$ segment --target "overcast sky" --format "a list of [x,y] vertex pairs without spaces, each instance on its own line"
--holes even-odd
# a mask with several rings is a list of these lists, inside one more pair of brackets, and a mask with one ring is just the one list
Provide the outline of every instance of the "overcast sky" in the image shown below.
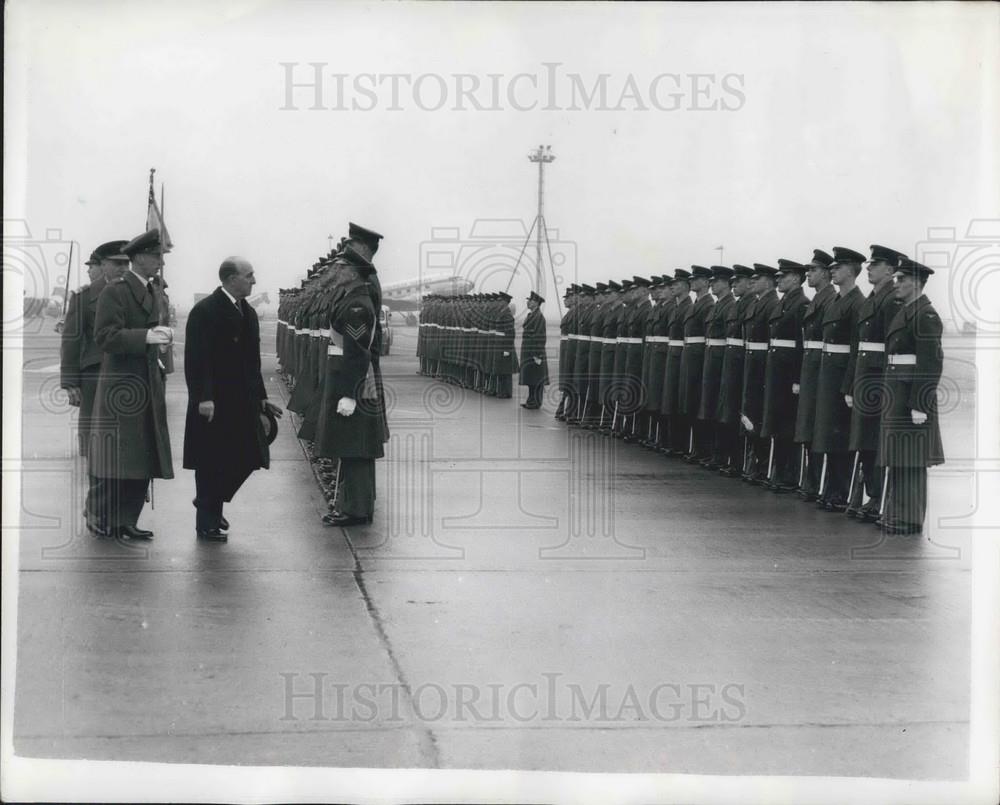
[[[970,219],[1000,216],[996,178],[998,11],[992,4],[755,5],[353,4],[306,2],[98,2],[13,0],[7,6],[7,218],[24,217],[36,239],[52,228],[80,244],[84,256],[101,241],[138,235],[144,224],[149,167],[166,186],[165,214],[175,245],[165,268],[173,297],[186,308],[195,292],[214,289],[218,263],[232,253],[253,261],[262,291],[292,285],[353,219],[386,235],[376,261],[384,283],[416,275],[446,254],[486,291],[504,287],[523,237],[518,224],[497,242],[469,238],[477,219],[516,219],[529,226],[536,210],[537,172],[526,155],[538,143],[550,143],[557,158],[547,169],[546,215],[563,281],[594,281],[718,262],[722,244],[725,263],[806,259],[815,247],[886,245],[914,254],[930,227],[956,227],[961,238]],[[947,307],[949,280],[942,275],[928,289],[940,307]],[[518,294],[528,290],[529,270],[514,285]]]

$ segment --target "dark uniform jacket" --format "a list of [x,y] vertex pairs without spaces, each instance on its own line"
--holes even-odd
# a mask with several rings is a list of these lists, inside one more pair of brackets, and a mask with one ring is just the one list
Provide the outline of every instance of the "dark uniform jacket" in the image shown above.
[[614,402],[608,396],[614,385],[616,379],[615,372],[615,361],[617,350],[617,340],[620,322],[625,311],[625,307],[620,294],[609,303],[607,312],[602,319],[600,374],[600,384],[599,389],[600,399],[607,405],[613,407]]
[[780,300],[775,291],[771,290],[756,299],[745,331],[746,347],[744,363],[742,413],[752,422],[755,436],[761,433],[764,402],[764,396],[766,373],[767,349],[752,349],[751,345],[767,344],[769,340],[770,322],[772,315],[780,309]]
[[[886,332],[886,383],[880,429],[879,464],[890,467],[927,467],[941,464],[945,461],[938,419],[937,390],[943,367],[942,334],[943,328],[940,318],[926,296],[921,295],[916,301],[901,308],[891,321]],[[912,423],[911,410],[927,413],[927,421],[919,426]]]
[[604,320],[612,311],[612,303],[608,297],[604,297],[595,308],[590,320],[586,353],[587,383],[585,395],[589,396],[590,402],[599,405],[604,402],[601,396],[601,370],[603,347]]
[[[531,386],[549,383],[548,369],[546,353],[546,324],[544,316],[540,310],[536,309],[528,313],[523,323],[522,333],[520,380],[521,385]],[[536,362],[536,358],[541,360],[540,364]]]
[[766,438],[791,439],[794,435],[798,398],[793,391],[793,385],[799,382],[803,355],[802,324],[808,300],[800,286],[782,295],[781,304],[773,310],[769,324],[769,342],[765,370],[765,392],[761,435]]
[[[348,285],[333,303],[330,319],[331,337],[327,360],[327,371],[316,434],[316,455],[328,458],[381,458],[384,454],[384,444],[388,437],[377,361],[373,360],[372,347],[376,335],[377,315],[367,282],[358,281]],[[337,414],[337,405],[342,398],[354,399],[357,407],[351,416]]]
[[659,414],[663,390],[663,385],[668,349],[667,342],[670,318],[676,306],[672,299],[659,301],[653,309],[653,319],[650,332],[647,336],[647,350],[650,354],[648,369],[648,378],[646,386],[646,409]]
[[685,341],[681,355],[679,373],[679,411],[690,417],[695,417],[699,414],[706,347],[705,341],[707,329],[707,320],[715,305],[714,299],[710,293],[706,293],[692,305],[685,315],[683,334]]
[[843,384],[850,356],[850,349],[856,338],[857,328],[857,315],[863,301],[862,292],[855,286],[846,296],[839,296],[827,306],[824,317],[823,328],[824,351],[822,355],[818,380],[816,417],[812,447],[814,452],[849,452],[850,411],[844,399]]
[[685,296],[674,308],[668,327],[669,343],[664,375],[662,396],[660,408],[661,413],[665,415],[672,415],[681,413],[680,404],[680,391],[681,383],[680,376],[681,362],[683,350],[684,325],[688,312],[694,307],[690,296]]
[[160,322],[159,298],[155,288],[151,294],[140,278],[128,270],[124,276],[108,285],[99,297],[95,321],[95,339],[103,354],[95,401],[93,428],[89,453],[89,473],[98,477],[126,479],[173,478],[172,460],[165,405],[164,373],[160,366],[159,345],[146,345],[146,332]]
[[716,301],[707,318],[705,326],[706,342],[702,375],[702,387],[698,415],[699,420],[715,420],[719,397],[723,364],[726,351],[727,320],[730,309],[735,309],[736,301],[731,292],[727,292]]
[[103,279],[82,287],[69,299],[61,340],[60,363],[60,388],[81,387],[81,373],[88,369],[97,369],[101,364],[103,353],[94,338],[94,329],[98,298],[107,284]]
[[725,314],[725,328],[727,344],[723,358],[718,399],[715,411],[716,422],[732,425],[738,423],[742,404],[742,393],[745,358],[745,330],[753,311],[754,295],[747,293],[737,299],[733,305],[727,307]]
[[[267,397],[261,373],[259,321],[256,311],[243,299],[235,306],[220,287],[214,293],[196,303],[190,312],[185,331],[184,372],[188,390],[188,400],[184,438],[183,466],[187,469],[228,468],[238,475],[240,470],[250,471],[269,466],[269,451],[261,420],[261,401]],[[198,413],[198,403],[214,401],[215,411],[211,422]]]
[[858,314],[857,332],[842,386],[842,392],[853,397],[849,445],[850,450],[876,451],[878,446],[885,368],[884,340],[886,327],[892,320],[901,305],[894,292],[893,282],[888,281],[877,291],[872,291],[860,307]]
[[799,380],[800,390],[796,414],[794,441],[807,444],[813,441],[819,373],[822,356],[823,324],[826,308],[837,296],[836,288],[832,285],[828,285],[816,293],[805,309],[802,322],[803,354]]

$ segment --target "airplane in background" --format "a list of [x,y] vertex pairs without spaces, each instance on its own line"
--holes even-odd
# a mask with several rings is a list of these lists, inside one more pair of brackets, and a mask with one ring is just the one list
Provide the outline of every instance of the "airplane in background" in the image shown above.
[[450,296],[469,293],[474,289],[474,283],[457,275],[425,275],[382,285],[383,304],[393,311],[416,311],[420,309],[421,297],[427,294],[434,294]]

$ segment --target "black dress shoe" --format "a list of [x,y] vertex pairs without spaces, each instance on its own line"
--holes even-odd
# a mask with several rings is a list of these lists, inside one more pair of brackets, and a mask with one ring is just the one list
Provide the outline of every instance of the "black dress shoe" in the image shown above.
[[228,521],[225,517],[220,516],[219,525],[220,530],[224,531],[228,531],[230,529],[230,525]]
[[149,541],[153,539],[154,535],[152,531],[138,528],[137,526],[121,526],[113,531],[116,537],[130,540]]
[[797,485],[787,484],[771,484],[771,491],[778,494],[783,494],[793,492],[797,489]]
[[798,492],[798,496],[805,502],[810,503],[814,503],[819,499],[815,493],[809,492],[799,489]]
[[339,527],[344,527],[356,525],[364,525],[372,523],[372,517],[363,517],[353,516],[334,511],[329,513],[322,518],[322,522],[324,526]]
[[846,502],[838,501],[827,501],[823,507],[825,511],[837,513],[844,513],[847,508]]
[[860,522],[876,522],[880,517],[878,508],[863,507],[858,518]]
[[218,528],[212,528],[214,529],[200,530],[196,530],[196,534],[198,539],[202,540],[220,542],[227,542],[228,538],[227,534]]
[[908,536],[914,536],[922,533],[922,525],[897,522],[891,522],[883,524],[881,528],[882,532],[889,535]]

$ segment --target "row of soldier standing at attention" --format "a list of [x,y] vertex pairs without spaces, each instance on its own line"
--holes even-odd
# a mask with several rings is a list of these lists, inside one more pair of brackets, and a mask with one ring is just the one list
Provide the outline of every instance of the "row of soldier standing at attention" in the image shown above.
[[[937,412],[937,389],[942,370],[942,322],[923,291],[933,270],[892,249],[873,244],[870,258],[846,247],[834,247],[832,255],[818,248],[806,263],[783,259],[774,267],[765,264],[680,268],[672,275],[569,286],[560,331],[559,382],[562,395],[555,417],[571,425],[597,430],[780,493],[795,493],[822,509],[876,524],[889,535],[920,535],[926,515],[927,468],[944,462]],[[873,288],[866,298],[855,283],[864,269]]]

